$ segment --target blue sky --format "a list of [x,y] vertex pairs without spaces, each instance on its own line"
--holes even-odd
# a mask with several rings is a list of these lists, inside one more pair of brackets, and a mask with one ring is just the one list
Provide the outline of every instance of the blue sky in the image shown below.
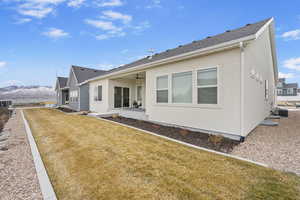
[[148,54],[148,49],[153,49],[158,52],[200,39],[216,34],[270,17],[274,17],[276,25],[276,41],[280,76],[288,78],[289,82],[300,82],[300,1],[267,1],[242,1],[232,0],[228,1],[192,0],[0,0],[0,86],[15,84],[22,85],[54,85],[56,75],[67,76],[71,64],[101,69],[107,69],[131,62]]

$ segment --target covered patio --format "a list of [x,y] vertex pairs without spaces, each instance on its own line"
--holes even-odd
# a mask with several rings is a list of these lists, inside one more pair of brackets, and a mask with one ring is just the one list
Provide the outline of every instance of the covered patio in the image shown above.
[[146,72],[137,72],[121,76],[115,77],[109,80],[109,84],[110,104],[110,109],[112,113],[118,114],[124,117],[143,120],[147,120],[148,118],[146,114],[145,106],[146,100],[145,90],[146,86]]

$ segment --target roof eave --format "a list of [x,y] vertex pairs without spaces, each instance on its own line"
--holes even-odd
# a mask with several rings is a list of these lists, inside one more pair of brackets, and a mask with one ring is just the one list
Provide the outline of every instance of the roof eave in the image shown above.
[[254,34],[245,37],[215,45],[213,46],[197,50],[186,53],[160,60],[145,64],[139,65],[138,66],[122,70],[105,75],[101,75],[91,79],[89,79],[79,84],[80,85],[90,82],[106,78],[119,74],[126,73],[138,70],[142,70],[164,64],[181,60],[187,59],[205,54],[208,54],[227,49],[231,48],[238,47],[240,42],[245,42],[250,41],[256,39],[256,34]]

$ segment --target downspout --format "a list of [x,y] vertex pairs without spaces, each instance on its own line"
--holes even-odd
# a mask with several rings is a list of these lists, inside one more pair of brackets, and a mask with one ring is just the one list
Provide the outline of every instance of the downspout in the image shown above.
[[240,42],[240,68],[241,66],[240,75],[240,79],[241,83],[240,90],[240,98],[241,104],[240,102],[241,107],[240,112],[240,134],[241,136],[240,141],[243,142],[245,138],[244,135],[244,49],[245,47],[243,42]]

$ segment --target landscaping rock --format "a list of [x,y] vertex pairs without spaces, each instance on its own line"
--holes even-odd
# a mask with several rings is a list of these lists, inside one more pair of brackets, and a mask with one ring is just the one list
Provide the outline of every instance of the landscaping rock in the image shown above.
[[0,151],[4,151],[8,149],[8,145],[7,141],[0,141]]
[[4,132],[3,134],[3,131],[1,135],[0,133],[0,142],[3,141],[7,140],[9,136],[9,133],[8,132]]

